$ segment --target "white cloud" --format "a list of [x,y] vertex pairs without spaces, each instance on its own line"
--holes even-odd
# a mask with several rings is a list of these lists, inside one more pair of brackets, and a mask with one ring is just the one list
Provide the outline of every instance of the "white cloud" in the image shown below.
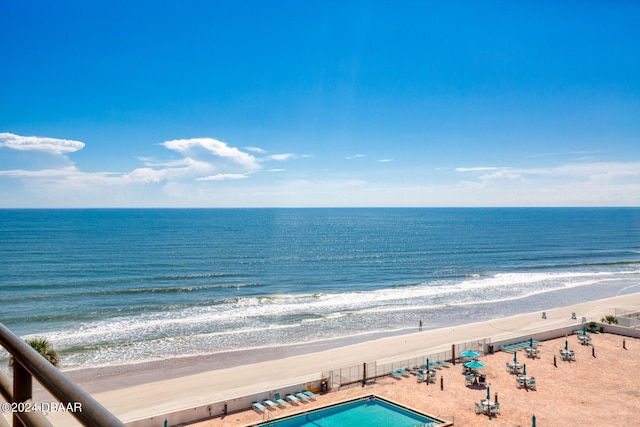
[[380,159],[378,160],[377,161],[377,162],[384,163],[392,162],[394,160],[390,159]]
[[266,153],[266,150],[262,149],[263,148],[257,147],[248,146],[244,148],[248,151],[262,154]]
[[278,154],[269,156],[269,157],[271,160],[280,161],[284,161],[289,160],[296,157],[296,155],[291,153],[284,153],[282,154]]
[[236,180],[248,178],[248,175],[244,174],[218,174],[216,175],[199,178],[196,180],[201,181],[215,181]]
[[346,159],[349,160],[357,158],[362,158],[367,156],[363,154],[357,154],[353,156],[347,156]]
[[454,171],[461,172],[468,172],[485,171],[500,170],[509,169],[511,168],[505,167],[459,167],[454,169],[456,170]]
[[193,139],[183,139],[167,141],[161,144],[169,149],[180,153],[187,157],[197,157],[199,152],[203,150],[210,155],[230,160],[235,163],[251,170],[255,170],[260,168],[259,163],[255,157],[242,151],[235,147],[231,147],[224,142],[211,138],[195,138]]
[[0,147],[23,151],[38,151],[58,155],[62,155],[78,151],[84,148],[85,144],[79,141],[33,136],[22,136],[9,133],[0,133]]

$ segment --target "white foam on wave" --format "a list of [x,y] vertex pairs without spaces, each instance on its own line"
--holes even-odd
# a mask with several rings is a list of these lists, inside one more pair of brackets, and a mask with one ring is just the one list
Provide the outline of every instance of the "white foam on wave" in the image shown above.
[[[369,291],[269,296],[240,298],[221,305],[201,306],[107,319],[76,325],[71,329],[51,332],[46,335],[59,349],[68,349],[70,360],[79,365],[94,365],[122,360],[137,360],[153,358],[156,352],[164,353],[167,357],[248,347],[296,342],[301,339],[324,340],[330,337],[368,333],[368,328],[360,332],[362,316],[378,319],[375,323],[380,327],[381,315],[468,305],[506,302],[564,289],[583,287],[626,278],[640,277],[640,270],[632,271],[598,272],[589,271],[557,272],[500,273],[492,276],[475,276],[456,281],[443,281]],[[394,329],[394,317],[384,319],[386,328]]]

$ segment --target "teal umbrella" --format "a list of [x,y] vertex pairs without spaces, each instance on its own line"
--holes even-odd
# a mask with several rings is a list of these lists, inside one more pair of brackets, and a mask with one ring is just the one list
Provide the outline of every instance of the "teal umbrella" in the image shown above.
[[532,417],[532,427],[536,427],[536,417],[534,414]]
[[465,363],[465,365],[467,368],[474,369],[478,369],[486,367],[484,366],[486,365],[482,362],[478,361],[472,361]]
[[426,362],[426,370],[429,371],[429,360],[427,357]]
[[523,376],[526,376],[526,364],[524,364],[523,367]]
[[486,397],[487,401],[490,401],[490,388],[491,387],[487,386],[487,393]]
[[513,362],[516,363],[517,363],[517,351],[514,351]]
[[568,350],[568,340],[565,340],[565,350]]
[[533,347],[533,338],[531,337],[530,339],[529,346],[532,347]]
[[474,358],[479,357],[479,353],[476,352],[471,350],[466,350],[461,353],[461,356],[464,358]]

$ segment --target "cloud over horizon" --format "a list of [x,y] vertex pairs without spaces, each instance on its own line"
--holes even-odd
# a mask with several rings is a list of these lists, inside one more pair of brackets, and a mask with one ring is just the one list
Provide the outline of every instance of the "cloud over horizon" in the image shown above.
[[85,144],[79,141],[46,137],[32,136],[22,136],[6,132],[0,134],[0,147],[21,151],[37,151],[57,155],[62,155],[78,151],[84,148]]

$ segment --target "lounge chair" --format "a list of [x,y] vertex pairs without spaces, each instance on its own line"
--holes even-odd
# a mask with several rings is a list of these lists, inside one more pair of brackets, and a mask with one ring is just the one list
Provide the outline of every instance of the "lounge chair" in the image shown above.
[[484,412],[484,405],[483,407],[482,403],[477,402],[476,404],[475,402],[475,412],[476,414],[480,414]]
[[312,392],[308,390],[306,390],[301,393],[305,394],[309,399],[313,400],[316,400],[317,394]]
[[267,408],[271,410],[275,410],[277,406],[274,402],[268,399],[263,400],[263,402],[266,406]]
[[525,387],[525,380],[523,378],[519,377],[516,380],[516,385],[518,388],[522,388]]
[[294,395],[299,398],[301,401],[305,402],[305,403],[310,401],[310,398],[305,394],[301,392],[299,392]]
[[263,413],[265,410],[266,409],[261,403],[257,402],[253,402],[252,405],[253,409],[257,412],[259,413]]
[[403,376],[408,377],[410,376],[410,372],[408,370],[404,369],[400,369],[396,371],[401,374]]
[[498,403],[494,403],[496,404],[490,406],[490,412],[492,415],[499,414],[500,414],[500,408]]
[[281,397],[279,393],[275,393],[274,395],[274,399],[277,405],[281,407],[286,407],[286,401],[283,399]]
[[392,371],[388,374],[391,376],[396,379],[401,379],[401,374],[397,371]]
[[289,394],[284,398],[293,405],[297,405],[300,403],[300,399],[299,399],[295,396],[291,394]]
[[424,371],[420,370],[417,374],[417,383],[422,382],[426,380],[426,377]]

